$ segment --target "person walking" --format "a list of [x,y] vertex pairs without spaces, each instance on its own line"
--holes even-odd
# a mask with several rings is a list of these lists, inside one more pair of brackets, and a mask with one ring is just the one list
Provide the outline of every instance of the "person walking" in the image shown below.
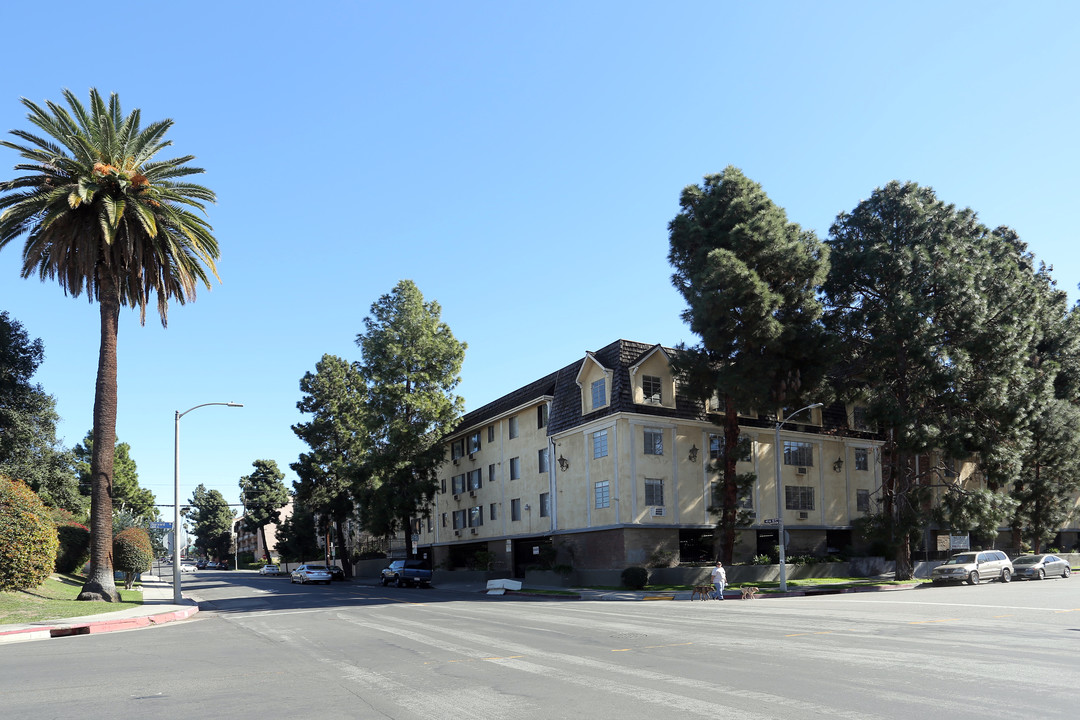
[[711,581],[715,589],[716,599],[720,600],[724,600],[723,594],[726,583],[726,572],[723,567],[722,562],[718,560],[711,572]]

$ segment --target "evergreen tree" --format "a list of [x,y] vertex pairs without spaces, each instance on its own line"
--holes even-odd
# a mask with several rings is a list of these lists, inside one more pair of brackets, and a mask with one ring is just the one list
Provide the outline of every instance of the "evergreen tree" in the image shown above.
[[44,358],[44,348],[40,339],[31,340],[22,325],[6,312],[0,312],[0,473],[23,481],[48,505],[65,509],[81,515],[85,512],[86,502],[78,490],[78,484],[71,466],[73,457],[56,439],[56,425],[59,419],[55,409],[55,399],[44,392],[40,385],[32,383],[31,379]]
[[706,176],[703,185],[690,185],[682,191],[679,214],[669,223],[670,243],[669,260],[675,269],[671,280],[688,304],[682,316],[701,341],[692,348],[681,347],[673,363],[684,390],[706,401],[715,393],[722,405],[715,421],[723,427],[722,478],[717,506],[720,532],[719,555],[725,562],[732,562],[740,493],[754,478],[736,473],[739,437],[738,408],[767,408],[778,413],[807,403],[806,398],[818,388],[824,376],[828,354],[820,319],[822,308],[815,294],[828,269],[827,251],[814,234],[788,221],[784,210],[773,203],[760,186],[731,166],[719,174]]
[[232,538],[232,530],[235,513],[229,506],[223,495],[216,489],[208,490],[201,482],[194,490],[186,516],[192,524],[192,533],[195,538],[194,546],[212,558],[226,558],[230,553]]
[[265,552],[265,559],[268,564],[271,560],[270,546],[267,542],[265,528],[269,524],[278,522],[280,515],[279,510],[286,505],[289,499],[288,491],[283,481],[284,475],[273,460],[257,460],[252,463],[255,471],[249,475],[241,477],[240,484],[244,506],[244,527],[250,532],[259,532]]
[[283,560],[287,562],[302,562],[323,556],[317,541],[317,530],[313,511],[294,497],[293,514],[277,527],[276,534],[277,548]]
[[427,512],[437,488],[436,472],[445,457],[441,441],[463,412],[463,400],[452,392],[459,382],[466,344],[457,341],[448,326],[440,320],[441,308],[437,302],[426,302],[414,283],[405,279],[371,306],[371,316],[365,319],[365,332],[356,338],[363,356],[359,369],[367,387],[364,415],[369,445],[360,472],[358,492],[364,527],[374,535],[390,535],[404,528],[407,554],[412,555],[412,520]]
[[[160,514],[156,504],[156,497],[153,492],[139,485],[137,466],[130,454],[130,444],[117,441],[115,446],[113,483],[111,496],[114,512],[124,511],[129,512],[134,516],[144,518],[148,521],[157,519]],[[74,457],[74,466],[79,478],[80,491],[85,495],[89,495],[92,486],[91,462],[93,454],[93,434],[90,430],[81,443],[76,445],[73,451]]]
[[[1025,247],[1007,227],[989,231],[970,209],[959,210],[938,200],[932,189],[894,182],[876,190],[852,212],[839,215],[830,232],[832,269],[823,288],[828,303],[827,322],[842,344],[840,363],[847,369],[845,390],[866,400],[869,418],[888,439],[883,459],[884,486],[881,524],[895,553],[897,579],[911,578],[911,543],[930,519],[925,505],[933,485],[944,485],[945,467],[926,461],[938,451],[946,458],[964,459],[974,454],[993,491],[1017,471],[1024,442],[1022,420],[1031,410],[1032,401],[1019,391],[1034,379],[1025,356],[1039,335],[1028,310],[1038,299],[1038,277]],[[965,492],[959,484],[951,483],[950,492]]]
[[[290,465],[300,479],[293,484],[297,500],[331,523],[339,547],[343,554],[347,549],[344,522],[355,510],[353,492],[355,483],[360,476],[358,468],[363,461],[368,430],[364,422],[366,387],[359,371],[354,365],[336,356],[324,355],[317,364],[315,373],[306,373],[299,383],[304,396],[297,406],[300,411],[311,416],[311,421],[292,426],[294,433],[309,446],[310,452],[300,454],[299,461]],[[351,563],[344,563],[346,575],[351,575]]]

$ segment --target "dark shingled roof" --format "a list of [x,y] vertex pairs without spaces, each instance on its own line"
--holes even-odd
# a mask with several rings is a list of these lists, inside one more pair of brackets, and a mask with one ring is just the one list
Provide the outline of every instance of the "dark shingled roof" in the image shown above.
[[[633,404],[629,369],[657,347],[671,356],[679,352],[674,348],[619,339],[591,353],[597,362],[613,373],[610,403],[606,406],[591,413],[582,414],[581,389],[575,382],[586,358],[586,354],[563,368],[506,395],[464,416],[451,436],[483,424],[513,409],[545,397],[552,397],[547,431],[549,435],[564,431],[599,418],[624,412],[687,420],[707,420],[708,416],[701,402],[681,394],[676,395],[675,409],[660,406]],[[874,437],[875,433],[848,430],[845,406],[840,402],[823,409],[824,427],[805,426],[807,432],[841,433],[846,435]],[[740,424],[768,428],[774,427],[775,419],[764,417],[754,418],[740,417]]]

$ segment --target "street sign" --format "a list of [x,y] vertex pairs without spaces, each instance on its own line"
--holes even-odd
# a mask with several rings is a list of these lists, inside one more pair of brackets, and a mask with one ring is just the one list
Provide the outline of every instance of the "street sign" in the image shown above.
[[780,521],[779,518],[767,518],[762,520],[763,524],[770,525],[779,524]]
[[173,522],[157,521],[151,521],[150,524],[150,529],[172,529],[173,525]]

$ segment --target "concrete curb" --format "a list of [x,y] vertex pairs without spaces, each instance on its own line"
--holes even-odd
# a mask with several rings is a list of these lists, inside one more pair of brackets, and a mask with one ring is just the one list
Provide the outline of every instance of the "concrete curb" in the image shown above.
[[172,605],[173,595],[171,585],[165,583],[155,576],[143,574],[143,591],[144,603],[141,607],[91,616],[71,618],[61,618],[25,624],[0,625],[0,644],[138,629],[188,619],[200,611],[197,604]]

